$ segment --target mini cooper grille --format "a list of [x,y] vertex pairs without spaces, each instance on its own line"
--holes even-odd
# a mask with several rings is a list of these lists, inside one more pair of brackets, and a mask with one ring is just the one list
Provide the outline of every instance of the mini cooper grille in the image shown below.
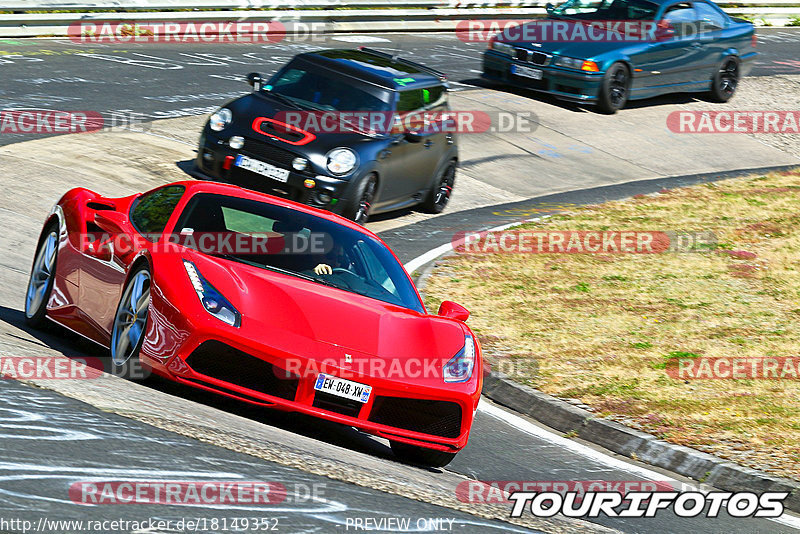
[[267,362],[220,342],[211,340],[203,343],[191,353],[185,362],[197,373],[252,390],[288,400],[294,400],[299,381],[295,379],[285,378],[285,371]]
[[519,60],[528,62],[533,64],[542,66],[547,64],[549,60],[550,56],[542,52],[527,50],[528,49],[516,48],[516,58]]
[[297,155],[291,152],[258,139],[249,138],[245,140],[244,151],[254,156],[287,169],[291,169],[291,162]]
[[316,391],[312,405],[313,407],[352,417],[357,417],[363,404],[357,401],[343,398],[324,392]]
[[449,438],[455,438],[459,436],[461,428],[462,409],[457,403],[442,401],[376,396],[369,418],[371,422],[422,433]]

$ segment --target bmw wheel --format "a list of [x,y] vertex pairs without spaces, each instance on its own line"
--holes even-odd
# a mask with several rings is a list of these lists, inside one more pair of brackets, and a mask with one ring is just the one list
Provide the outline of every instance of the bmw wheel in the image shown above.
[[618,62],[611,65],[605,74],[602,81],[597,107],[602,113],[613,114],[624,107],[627,101],[630,82],[628,68],[623,64]]
[[26,323],[32,327],[40,327],[45,323],[46,308],[54,284],[59,238],[59,226],[57,222],[53,222],[45,228],[42,239],[39,244],[32,266],[29,282],[26,293],[25,308]]
[[448,203],[454,187],[456,170],[456,165],[455,161],[450,161],[446,166],[438,178],[435,185],[431,190],[423,203],[423,208],[425,212],[437,214],[442,212]]
[[111,350],[111,357],[113,373],[119,376],[133,377],[135,371],[138,364],[139,352],[144,340],[147,323],[150,300],[151,276],[149,269],[146,265],[142,265],[133,272],[124,288],[121,299],[117,308],[112,329]]
[[738,83],[740,75],[739,62],[738,58],[730,57],[724,60],[712,79],[710,95],[713,101],[721,103],[727,102],[735,93]]

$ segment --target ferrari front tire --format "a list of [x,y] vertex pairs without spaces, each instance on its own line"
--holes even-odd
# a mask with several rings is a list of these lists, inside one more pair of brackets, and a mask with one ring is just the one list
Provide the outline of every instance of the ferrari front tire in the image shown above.
[[111,348],[111,362],[114,375],[129,378],[135,378],[139,369],[139,352],[144,341],[149,312],[150,300],[151,276],[149,268],[146,264],[141,264],[131,274],[123,290],[115,315],[112,331]]
[[53,288],[56,271],[56,265],[59,240],[59,224],[54,221],[45,228],[35,254],[26,294],[25,307],[25,319],[27,325],[36,328],[42,327],[46,320],[46,308]]
[[457,453],[453,453],[425,448],[407,444],[402,442],[390,441],[391,448],[397,458],[404,462],[427,466],[428,467],[443,467],[449,464],[455,457]]

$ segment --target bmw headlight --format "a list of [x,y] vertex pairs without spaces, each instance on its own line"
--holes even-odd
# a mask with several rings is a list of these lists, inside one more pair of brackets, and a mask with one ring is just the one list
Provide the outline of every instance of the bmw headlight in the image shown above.
[[229,125],[232,120],[232,113],[229,109],[225,108],[220,108],[212,114],[209,120],[209,127],[214,131],[218,132],[223,130]]
[[553,65],[560,67],[562,67],[580,70],[583,63],[583,59],[578,59],[562,56],[555,56],[553,59]]
[[343,175],[349,173],[355,169],[358,161],[355,152],[348,148],[340,147],[329,151],[326,157],[327,161],[326,168],[332,173],[336,175]]
[[475,362],[475,345],[472,336],[466,334],[465,339],[465,344],[459,352],[444,365],[443,370],[443,377],[445,382],[453,383],[466,382],[471,378]]
[[515,46],[505,43],[496,41],[492,41],[490,48],[495,51],[512,57],[515,53]]
[[204,308],[212,315],[218,319],[234,327],[239,327],[241,323],[241,316],[229,301],[224,297],[206,280],[200,275],[192,261],[184,260],[184,265],[188,276]]

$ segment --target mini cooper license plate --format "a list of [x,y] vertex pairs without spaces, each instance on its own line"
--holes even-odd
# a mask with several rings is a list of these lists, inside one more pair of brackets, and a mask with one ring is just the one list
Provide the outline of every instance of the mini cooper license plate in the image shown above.
[[261,161],[242,155],[237,155],[235,162],[236,166],[278,181],[284,183],[288,182],[289,171]]
[[363,403],[368,402],[373,387],[324,374],[319,374],[313,389]]
[[531,78],[537,80],[541,80],[543,76],[543,71],[541,70],[519,65],[511,65],[511,73],[519,76]]

